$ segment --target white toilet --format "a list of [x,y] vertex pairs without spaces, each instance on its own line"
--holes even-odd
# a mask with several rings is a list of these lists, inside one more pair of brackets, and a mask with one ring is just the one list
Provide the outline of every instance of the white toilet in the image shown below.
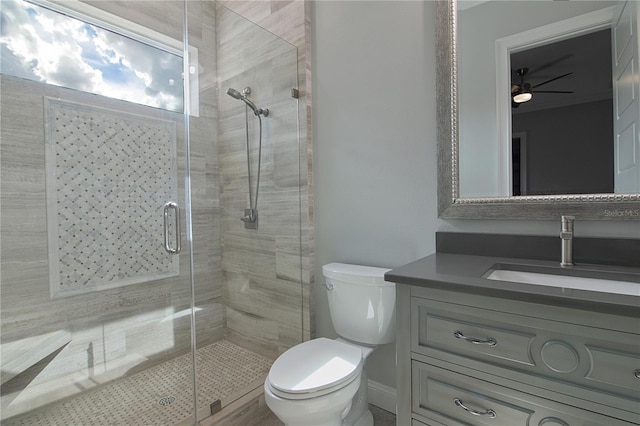
[[317,338],[297,345],[283,353],[273,364],[264,385],[265,400],[269,408],[288,426],[373,426],[373,420],[367,401],[367,379],[363,368],[366,358],[379,345],[392,342],[395,336],[395,284],[384,281],[384,275],[389,269],[337,263],[332,263],[323,266],[331,319],[336,331],[342,338],[335,339]]

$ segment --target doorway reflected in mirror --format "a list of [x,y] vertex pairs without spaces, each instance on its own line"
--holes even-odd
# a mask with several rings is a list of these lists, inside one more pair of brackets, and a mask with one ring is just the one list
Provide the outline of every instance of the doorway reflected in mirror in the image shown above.
[[[522,102],[512,102],[512,165],[511,195],[537,195],[614,193],[613,99],[611,63],[611,29],[602,30],[511,53],[510,57],[512,78],[511,83],[512,95],[529,94],[530,100]],[[522,145],[525,136],[527,143]]]

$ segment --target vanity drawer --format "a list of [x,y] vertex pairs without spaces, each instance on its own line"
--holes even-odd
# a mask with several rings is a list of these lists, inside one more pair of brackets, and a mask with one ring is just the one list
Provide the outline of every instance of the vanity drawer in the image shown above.
[[614,329],[589,327],[541,318],[413,297],[412,302],[412,323],[417,325],[412,331],[412,352],[454,361],[450,355],[475,359],[503,367],[579,385],[629,398],[640,404],[640,334],[621,332]]
[[585,380],[597,387],[600,384],[621,387],[630,391],[636,398],[640,399],[640,356],[636,353],[631,353],[619,352],[594,346],[584,345],[592,361],[590,370],[585,376]]
[[416,414],[445,424],[509,426],[519,425],[542,426],[558,425],[585,426],[605,425],[610,426],[618,426],[634,424],[597,413],[545,399],[518,391],[518,384],[514,382],[512,388],[498,385],[470,376],[464,375],[431,364],[412,361],[412,409]]
[[[424,335],[425,339],[420,342],[427,346],[440,347],[448,347],[459,353],[468,355],[473,354],[500,359],[500,363],[515,363],[533,366],[534,362],[530,354],[529,348],[536,336],[535,330],[520,330],[512,324],[484,324],[480,318],[473,321],[465,321],[448,317],[443,314],[424,312],[420,335]],[[422,345],[418,345],[417,352],[419,352]]]
[[415,420],[417,419],[412,419],[412,421],[411,426],[446,426],[441,423],[431,423],[431,422],[428,424],[421,421]]

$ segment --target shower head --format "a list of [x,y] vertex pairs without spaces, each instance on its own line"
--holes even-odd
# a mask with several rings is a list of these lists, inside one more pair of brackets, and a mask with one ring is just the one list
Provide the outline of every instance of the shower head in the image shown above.
[[241,100],[243,99],[243,95],[235,89],[231,88],[228,88],[226,92],[228,95],[236,99]]
[[251,108],[255,115],[258,116],[261,114],[267,117],[269,112],[268,109],[257,108],[255,104],[244,95],[236,90],[232,88],[228,88],[226,92],[228,95],[236,99],[241,100],[250,108]]

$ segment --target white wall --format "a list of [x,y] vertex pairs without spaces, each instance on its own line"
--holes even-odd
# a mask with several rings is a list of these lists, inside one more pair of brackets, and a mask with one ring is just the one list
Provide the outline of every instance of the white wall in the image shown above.
[[[437,219],[436,200],[437,171],[436,154],[434,17],[433,2],[407,1],[319,1],[312,4],[312,51],[314,103],[313,107],[315,247],[315,307],[317,336],[336,337],[329,317],[322,277],[321,265],[334,261],[348,262],[387,267],[396,267],[435,252],[435,232],[439,230],[492,233],[511,233],[557,235],[559,222],[445,220]],[[578,222],[576,226],[576,236],[624,236],[640,238],[640,222]],[[395,358],[393,345],[387,345],[374,353],[368,361],[367,369],[370,379],[395,388]]]
[[[332,261],[347,262],[392,268],[433,252],[436,223],[435,92],[434,48],[432,44],[432,6],[416,1],[405,2],[319,1],[313,4],[312,29],[314,160],[314,205],[316,253],[316,328],[318,336],[334,336],[322,283],[321,266]],[[394,346],[388,345],[372,355],[370,366],[377,365],[382,368],[368,368],[370,378],[395,387]]]

